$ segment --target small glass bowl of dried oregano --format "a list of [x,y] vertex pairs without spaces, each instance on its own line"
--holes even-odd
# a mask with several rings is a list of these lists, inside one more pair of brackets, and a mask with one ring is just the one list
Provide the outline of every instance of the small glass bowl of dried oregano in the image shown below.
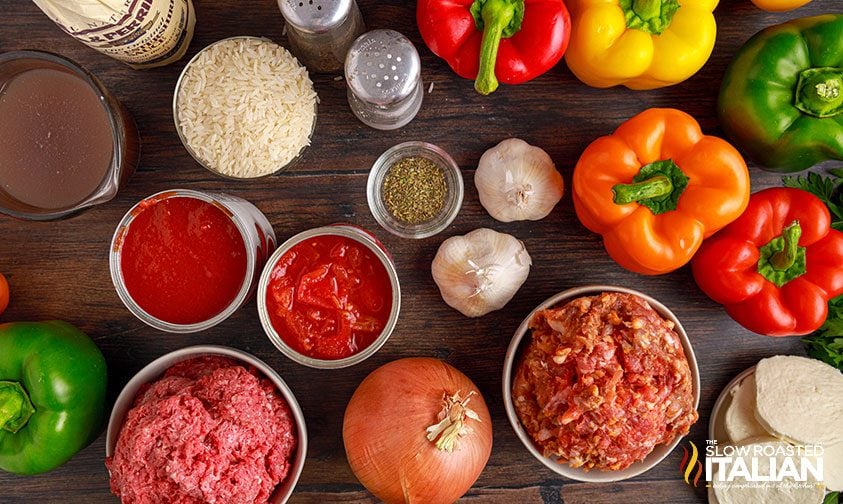
[[462,176],[459,168],[453,159],[445,151],[433,144],[413,141],[399,144],[385,151],[375,162],[370,172],[367,187],[367,196],[370,209],[379,224],[393,234],[406,238],[420,239],[435,235],[445,229],[455,218],[461,207],[464,191]]

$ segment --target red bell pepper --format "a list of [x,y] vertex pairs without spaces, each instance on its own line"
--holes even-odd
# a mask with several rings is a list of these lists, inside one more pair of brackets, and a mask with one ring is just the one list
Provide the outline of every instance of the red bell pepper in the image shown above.
[[771,188],[753,194],[746,210],[740,217],[704,243],[692,262],[693,273],[698,286],[711,298],[724,306],[731,317],[749,330],[769,336],[801,335],[813,332],[822,325],[828,314],[827,301],[843,293],[843,233],[830,228],[830,212],[821,200],[807,191],[791,188]]
[[457,74],[464,78],[475,79],[475,89],[486,96],[498,87],[498,80],[508,84],[519,84],[539,76],[554,66],[562,57],[567,47],[571,30],[570,14],[562,0],[419,0],[417,4],[417,23],[423,39],[432,52],[445,60]]

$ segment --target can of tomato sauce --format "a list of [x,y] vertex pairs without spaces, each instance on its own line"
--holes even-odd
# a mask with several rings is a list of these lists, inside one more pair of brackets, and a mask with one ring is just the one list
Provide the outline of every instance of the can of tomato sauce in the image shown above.
[[226,319],[248,300],[254,292],[262,267],[275,247],[276,239],[270,223],[257,208],[246,200],[225,194],[182,189],[175,189],[154,194],[137,203],[122,219],[113,236],[110,253],[110,270],[113,283],[122,302],[138,319],[155,328],[172,333],[189,333],[207,329]]
[[267,262],[258,285],[257,301],[260,320],[269,339],[281,352],[294,361],[313,368],[334,369],[347,367],[363,361],[378,351],[386,342],[397,323],[401,300],[400,286],[393,259],[384,246],[369,232],[350,224],[337,224],[303,231],[280,245]]

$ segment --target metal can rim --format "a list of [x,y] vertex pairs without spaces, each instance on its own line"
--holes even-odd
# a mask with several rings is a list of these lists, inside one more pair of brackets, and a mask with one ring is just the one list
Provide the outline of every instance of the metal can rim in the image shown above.
[[[112,282],[122,302],[134,316],[151,327],[170,333],[194,333],[213,327],[228,318],[247,301],[255,277],[253,273],[257,266],[257,239],[252,233],[252,228],[245,223],[240,215],[225,202],[215,198],[214,194],[190,189],[170,189],[153,194],[144,198],[131,207],[123,217],[117,227],[110,243],[109,264]],[[135,217],[141,213],[136,211],[144,202],[155,202],[172,197],[185,197],[197,199],[210,203],[222,209],[238,229],[246,249],[246,273],[238,293],[228,306],[216,315],[204,321],[191,324],[175,324],[155,317],[147,312],[137,304],[129,293],[124,281],[120,264],[123,239]],[[237,198],[222,192],[228,198]]]
[[[351,224],[341,223],[309,229],[293,236],[278,246],[274,252],[266,262],[258,284],[257,297],[257,308],[262,327],[268,338],[278,350],[295,362],[312,368],[323,369],[341,369],[360,363],[375,354],[388,340],[395,328],[400,311],[401,297],[399,280],[392,258],[384,246],[370,233],[364,229]],[[337,360],[318,359],[301,354],[287,344],[269,320],[269,312],[266,302],[266,295],[272,271],[280,258],[294,246],[312,237],[332,235],[349,238],[367,247],[379,260],[387,271],[392,291],[392,307],[386,325],[377,338],[366,348],[350,356]]]

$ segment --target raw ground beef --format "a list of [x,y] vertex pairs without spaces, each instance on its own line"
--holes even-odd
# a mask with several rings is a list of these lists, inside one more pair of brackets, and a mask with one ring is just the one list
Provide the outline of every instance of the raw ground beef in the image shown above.
[[695,407],[691,372],[679,337],[673,330],[673,323],[665,320],[641,297],[620,293],[603,293],[597,296],[579,298],[563,306],[538,312],[530,323],[532,338],[518,366],[513,385],[513,395],[518,416],[539,449],[544,455],[583,469],[621,470],[646,457],[657,444],[672,442],[676,435],[685,435],[698,417]]
[[266,503],[278,483],[286,477],[295,445],[294,424],[288,406],[271,382],[253,369],[248,369],[229,359],[209,356],[179,362],[170,368],[161,379],[142,389],[124,420],[113,457],[105,461],[111,476],[111,491],[127,504],[156,503],[181,504],[206,503]]

